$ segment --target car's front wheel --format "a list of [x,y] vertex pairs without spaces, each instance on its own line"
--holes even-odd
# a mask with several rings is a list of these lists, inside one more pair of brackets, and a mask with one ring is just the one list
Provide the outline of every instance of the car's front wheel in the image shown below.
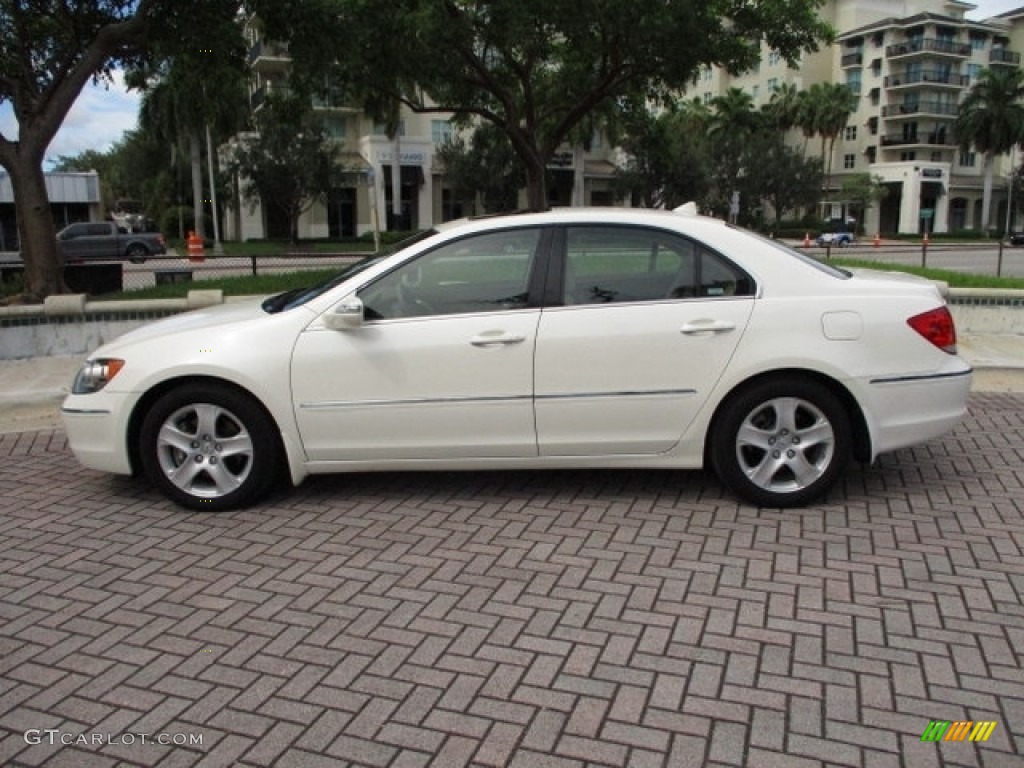
[[182,506],[197,510],[219,511],[251,504],[267,494],[277,478],[280,465],[280,448],[273,422],[261,407],[249,396],[223,385],[187,384],[169,391],[157,400],[144,418],[140,432],[140,456],[143,470],[152,483],[167,496]]
[[144,263],[149,254],[146,248],[140,245],[133,245],[126,251],[126,256],[130,263],[137,264]]
[[788,507],[804,505],[821,496],[836,482],[848,464],[852,445],[850,419],[841,401],[825,386],[810,379],[778,379],[761,381],[739,391],[726,402],[714,424],[711,440],[711,456],[715,470],[721,480],[742,498],[764,507]]

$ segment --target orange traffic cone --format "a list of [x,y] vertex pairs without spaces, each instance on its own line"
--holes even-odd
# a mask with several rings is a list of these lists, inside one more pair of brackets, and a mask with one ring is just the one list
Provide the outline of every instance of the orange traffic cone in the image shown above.
[[809,232],[805,232],[805,236],[803,242],[803,248],[807,248],[811,246],[811,240],[810,242]]
[[873,247],[877,248],[880,247],[880,234],[876,233],[873,240]]

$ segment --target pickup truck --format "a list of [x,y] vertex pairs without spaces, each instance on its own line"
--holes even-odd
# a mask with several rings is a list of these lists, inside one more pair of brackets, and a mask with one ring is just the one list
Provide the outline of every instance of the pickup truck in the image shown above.
[[117,222],[105,221],[103,222],[85,222],[72,224],[57,233],[58,246],[66,263],[89,260],[119,260],[126,259],[133,263],[143,263],[147,257],[166,253],[166,246],[163,236],[158,233],[131,232],[118,226]]

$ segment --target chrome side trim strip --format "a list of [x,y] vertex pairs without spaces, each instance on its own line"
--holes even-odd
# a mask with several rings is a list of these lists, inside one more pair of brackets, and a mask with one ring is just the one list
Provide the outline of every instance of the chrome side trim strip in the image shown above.
[[881,384],[900,383],[958,378],[970,375],[974,372],[972,368],[962,372],[920,375],[913,375],[881,378],[869,380],[871,384]]
[[494,402],[506,402],[529,401],[533,399],[530,395],[522,396],[461,397],[441,398],[413,398],[393,400],[332,401],[313,403],[303,403],[299,405],[300,409],[313,410],[338,409],[389,406],[399,406],[477,402],[481,403]]
[[527,395],[519,396],[461,397],[439,398],[412,398],[392,400],[330,401],[312,403],[300,403],[299,408],[305,410],[329,410],[389,406],[411,406],[468,403],[493,403],[530,401],[535,399],[539,401],[556,400],[634,397],[659,397],[697,394],[695,389],[655,390],[565,394],[532,396]]
[[87,415],[110,415],[111,411],[108,409],[85,409],[61,407],[61,412],[70,414]]
[[595,399],[600,398],[645,397],[659,397],[697,394],[697,389],[682,389],[678,390],[650,390],[582,393],[547,395],[536,395],[537,400]]

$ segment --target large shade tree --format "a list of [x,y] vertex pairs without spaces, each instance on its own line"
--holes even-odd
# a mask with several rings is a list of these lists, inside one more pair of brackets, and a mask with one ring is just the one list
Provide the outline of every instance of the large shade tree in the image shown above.
[[38,300],[63,288],[62,268],[56,246],[54,221],[47,196],[43,164],[47,149],[84,86],[93,78],[108,79],[115,68],[139,63],[156,39],[166,41],[167,46],[184,48],[201,45],[196,36],[212,15],[238,12],[236,0],[81,0],[71,3],[61,0],[0,0],[0,104],[9,103],[18,128],[16,136],[0,134],[0,164],[9,174],[17,203],[18,230],[25,270],[25,291],[29,300]]
[[1024,140],[1024,71],[1014,68],[983,70],[961,104],[954,125],[954,131],[960,147],[966,151],[973,147],[983,154],[983,191],[981,225],[986,233],[991,228],[991,203],[995,157],[1006,153]]
[[418,112],[451,112],[467,121],[482,119],[506,134],[526,170],[528,205],[533,208],[546,207],[545,169],[551,157],[588,115],[630,98],[659,100],[687,86],[702,66],[715,65],[743,72],[759,61],[763,43],[772,47],[791,63],[832,36],[832,30],[817,14],[824,0],[761,0],[755,3],[730,0],[638,0],[629,3],[598,0],[440,0],[254,0],[252,5],[269,29],[287,37],[297,69],[315,73],[327,64],[336,64],[337,77],[373,92],[384,93]]

